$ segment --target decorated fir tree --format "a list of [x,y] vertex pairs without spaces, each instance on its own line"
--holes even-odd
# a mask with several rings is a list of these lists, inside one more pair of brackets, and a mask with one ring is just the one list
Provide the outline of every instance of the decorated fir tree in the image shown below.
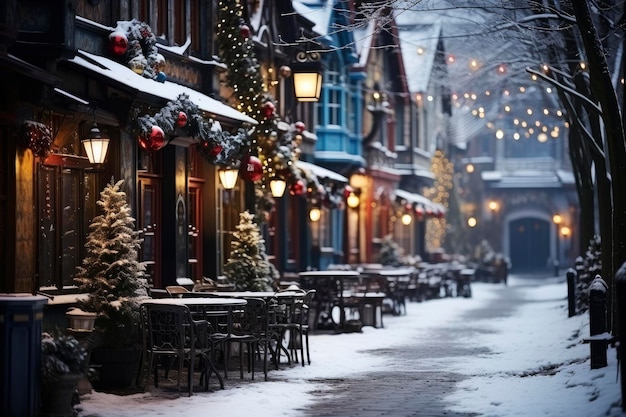
[[77,267],[75,282],[82,293],[88,293],[89,297],[79,303],[79,307],[84,311],[97,313],[96,329],[102,336],[102,344],[117,346],[131,344],[136,340],[138,324],[139,324],[137,297],[146,295],[143,273],[144,267],[138,260],[138,252],[142,241],[134,227],[135,220],[131,215],[131,210],[126,200],[126,195],[120,188],[124,181],[111,181],[100,194],[100,200],[96,203],[103,212],[92,220],[85,247],[87,252],[81,266]]
[[[434,186],[426,190],[424,195],[428,198],[444,207],[449,207],[450,194],[453,188],[453,183],[454,167],[452,162],[448,159],[443,151],[438,148],[433,157],[431,163],[431,170],[434,176]],[[446,217],[431,218],[426,224],[426,243],[428,251],[432,251],[443,247],[448,227]]]
[[231,252],[227,263],[224,268],[224,273],[230,283],[234,285],[236,290],[241,291],[264,291],[268,289],[273,279],[273,270],[271,265],[266,256],[264,239],[262,238],[258,227],[254,220],[254,216],[246,210],[240,214],[240,222],[236,227],[231,244]]

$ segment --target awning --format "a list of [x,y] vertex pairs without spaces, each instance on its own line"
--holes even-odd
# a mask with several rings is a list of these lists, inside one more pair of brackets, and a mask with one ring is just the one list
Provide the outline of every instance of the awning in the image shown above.
[[430,208],[431,210],[436,211],[443,213],[447,211],[443,205],[436,203],[425,197],[417,193],[413,193],[400,189],[396,189],[395,192],[396,197],[404,200],[408,203],[413,203],[422,205],[426,209]]
[[344,183],[348,183],[348,179],[342,175],[336,172],[320,166],[310,163],[303,161],[296,161],[296,167],[310,172],[316,176],[320,179],[324,179],[323,178],[338,182]]
[[168,81],[162,83],[139,75],[126,66],[104,57],[79,50],[76,56],[68,61],[104,76],[113,84],[122,84],[131,89],[165,99],[169,101],[174,101],[182,94],[188,95],[190,100],[202,110],[208,113],[217,120],[226,120],[256,124],[256,121],[233,108],[198,91],[182,85]]

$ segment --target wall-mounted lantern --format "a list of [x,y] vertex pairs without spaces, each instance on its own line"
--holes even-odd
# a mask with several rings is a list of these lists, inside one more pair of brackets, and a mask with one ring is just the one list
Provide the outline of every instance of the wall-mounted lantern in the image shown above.
[[110,138],[101,133],[96,123],[94,125],[81,142],[83,145],[88,158],[91,164],[101,164],[105,161],[108,149]]
[[352,208],[356,208],[358,207],[360,202],[360,198],[359,197],[355,191],[351,191],[346,200],[348,207]]
[[296,62],[292,63],[291,67],[293,78],[295,95],[297,100],[301,102],[317,102],[320,96],[322,84],[322,65],[319,53],[314,52],[310,53],[300,52],[296,56]]
[[220,181],[224,189],[229,190],[233,189],[236,184],[238,176],[238,169],[230,167],[220,169],[218,172],[219,174]]
[[270,181],[270,188],[272,196],[276,198],[281,197],[282,197],[285,191],[286,187],[286,181],[282,179],[278,178],[275,178]]
[[406,226],[410,225],[412,222],[412,217],[410,214],[406,213],[402,215],[401,220],[402,224]]
[[312,207],[310,210],[309,215],[310,220],[313,222],[318,222],[321,218],[321,212],[320,208],[316,207]]

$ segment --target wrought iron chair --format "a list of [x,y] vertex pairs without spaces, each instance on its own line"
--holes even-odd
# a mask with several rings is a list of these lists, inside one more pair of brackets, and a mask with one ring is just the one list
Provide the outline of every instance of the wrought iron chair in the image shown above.
[[298,360],[298,350],[300,350],[300,355],[303,367],[305,365],[304,352],[305,345],[306,347],[308,364],[310,364],[309,336],[309,315],[310,307],[316,294],[316,290],[309,290],[298,296],[285,298],[281,297],[276,298],[271,316],[275,319],[269,325],[276,343],[274,351],[275,357],[274,359],[277,370],[280,362],[281,351],[285,353],[290,364],[292,359],[297,362]]
[[268,326],[268,317],[267,306],[265,300],[258,298],[247,298],[247,304],[233,326],[232,332],[225,339],[225,366],[228,366],[230,357],[230,349],[228,345],[235,343],[239,344],[239,356],[240,378],[244,378],[244,367],[243,358],[247,355],[247,360],[248,372],[251,373],[251,377],[254,381],[255,374],[256,358],[257,354],[262,355],[263,369],[265,380],[267,380],[268,368],[269,331]]
[[[154,386],[158,387],[159,379],[158,360],[163,357],[171,359],[178,365],[177,386],[180,391],[181,377],[187,363],[187,375],[188,393],[191,397],[193,390],[193,375],[195,368],[196,360],[198,360],[202,372],[200,382],[204,381],[204,386],[208,391],[208,383],[210,375],[214,370],[223,389],[223,381],[212,362],[209,355],[208,337],[209,327],[207,322],[203,320],[194,320],[188,307],[184,305],[175,305],[153,304],[146,302],[141,305],[142,324],[144,325],[144,357],[147,362],[148,375],[144,387],[146,387],[152,371],[154,375]],[[170,370],[168,365],[166,372]]]

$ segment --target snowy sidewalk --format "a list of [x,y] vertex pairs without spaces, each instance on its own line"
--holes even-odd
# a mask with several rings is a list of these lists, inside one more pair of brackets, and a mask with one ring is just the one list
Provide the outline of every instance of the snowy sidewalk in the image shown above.
[[[588,335],[587,315],[567,318],[566,284],[562,282],[533,286],[537,281],[511,278],[508,285],[473,283],[473,297],[440,299],[407,304],[407,315],[397,317],[385,316],[385,329],[364,328],[362,333],[334,335],[311,334],[311,366],[296,366],[270,371],[269,380],[242,381],[231,377],[226,382],[226,389],[209,392],[197,391],[192,397],[164,395],[158,390],[124,397],[94,392],[81,398],[79,417],[205,416],[210,415],[247,416],[302,416],[320,402],[329,401],[337,394],[328,381],[348,379],[363,374],[389,370],[389,358],[379,353],[399,346],[425,344],[443,330],[455,332],[451,342],[481,353],[463,356],[446,356],[425,358],[419,364],[426,369],[462,374],[464,378],[453,390],[441,396],[447,408],[446,415],[471,414],[495,417],[535,416],[564,417],[626,416],[620,412],[620,388],[616,378],[617,365],[614,350],[609,348],[608,357],[609,367],[597,370],[589,370],[589,346],[579,342]],[[488,318],[494,314],[493,305],[501,309],[498,319]],[[467,326],[480,329],[464,336]]]

